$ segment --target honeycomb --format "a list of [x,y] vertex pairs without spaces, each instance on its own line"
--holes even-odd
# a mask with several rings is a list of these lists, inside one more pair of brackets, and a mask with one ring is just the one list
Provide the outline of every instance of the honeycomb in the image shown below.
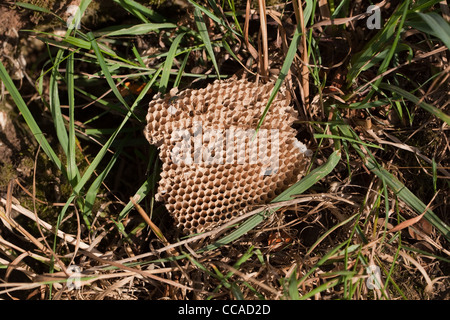
[[274,83],[258,84],[244,79],[234,80],[218,80],[202,89],[188,89],[176,94],[169,94],[152,100],[149,105],[145,135],[150,144],[158,146],[163,165],[156,200],[163,201],[180,229],[187,234],[199,233],[213,229],[245,211],[270,201],[302,177],[309,162],[307,147],[296,139],[296,130],[290,126],[297,118],[297,113],[290,105],[290,96],[284,88],[280,90],[273,102],[259,131],[255,130],[273,88]]

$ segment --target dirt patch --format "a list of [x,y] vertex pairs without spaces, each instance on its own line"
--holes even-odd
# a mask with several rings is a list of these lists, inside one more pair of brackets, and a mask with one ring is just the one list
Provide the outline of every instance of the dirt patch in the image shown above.
[[[30,177],[33,167],[33,154],[36,147],[36,143],[31,137],[28,127],[25,125],[12,100],[2,84],[1,86],[0,109],[0,192],[5,191],[8,184],[12,179],[20,178],[25,179]],[[31,47],[23,34],[20,30],[27,28],[34,23],[28,15],[11,6],[0,5],[0,60],[15,83],[19,90],[29,87],[26,71],[27,64],[30,64],[30,59],[26,58]],[[26,96],[23,97],[26,102]]]
[[26,61],[20,53],[18,46],[20,39],[19,34],[19,30],[23,28],[25,24],[24,18],[15,10],[12,10],[6,7],[0,7],[0,59],[10,73],[12,79],[19,80],[25,76],[21,70],[25,67]]
[[5,111],[0,111],[0,165],[5,165],[14,161],[14,155],[22,149],[21,142],[17,134],[17,131],[10,118],[9,114]]
[[30,150],[34,148],[33,142],[29,139],[28,135],[16,116],[6,110],[5,103],[0,106],[0,190],[4,190],[11,179],[20,177],[25,178],[30,176],[32,169],[32,162],[28,155]]

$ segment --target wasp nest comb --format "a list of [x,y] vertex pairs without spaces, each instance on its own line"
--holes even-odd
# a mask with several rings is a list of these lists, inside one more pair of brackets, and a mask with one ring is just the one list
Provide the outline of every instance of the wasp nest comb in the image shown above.
[[273,83],[259,84],[245,80],[222,80],[209,84],[206,88],[197,90],[187,89],[175,95],[169,95],[153,100],[149,105],[145,135],[149,142],[160,147],[160,157],[163,163],[161,176],[156,200],[163,201],[179,227],[186,233],[196,233],[211,229],[242,213],[244,208],[248,209],[268,202],[302,177],[309,162],[306,156],[307,147],[296,139],[296,130],[290,127],[297,118],[297,113],[290,105],[290,98],[286,90],[280,90],[272,104],[260,129],[255,131],[273,88]]

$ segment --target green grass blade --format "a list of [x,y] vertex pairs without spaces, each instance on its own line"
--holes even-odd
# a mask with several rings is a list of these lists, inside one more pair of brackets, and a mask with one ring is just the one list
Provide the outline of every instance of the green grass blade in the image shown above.
[[91,46],[89,42],[82,39],[71,36],[67,36],[65,37],[58,35],[50,33],[37,30],[29,30],[23,29],[22,32],[31,32],[48,36],[48,38],[40,37],[41,36],[36,36],[37,39],[42,41],[42,42],[50,44],[58,48],[66,49],[71,48],[75,48],[75,49],[79,48],[87,50],[90,50]]
[[310,0],[305,0],[306,6],[303,12],[304,20],[304,25],[307,26],[310,20],[312,21],[311,17],[313,9],[313,8],[315,5],[314,1]]
[[[243,31],[240,25],[239,20],[237,16],[236,8],[234,2],[235,1],[228,0],[228,3],[230,7],[231,11],[230,15],[232,16],[234,21],[234,25],[239,33],[243,35]],[[216,14],[220,14],[215,11],[218,11],[213,9],[216,13]],[[215,1],[209,1],[210,3]],[[226,15],[228,14],[226,13],[225,13]]]
[[52,15],[62,21],[64,21],[63,19],[51,11],[45,8],[29,3],[20,2],[16,2],[13,4],[21,7],[27,9],[44,13]]
[[194,6],[194,8],[199,10],[201,11],[217,24],[223,25],[223,21],[212,13],[213,12],[208,11],[206,8],[192,0],[188,0],[189,3]]
[[429,0],[425,1],[415,1],[415,3],[413,5],[412,10],[418,12],[422,12],[426,11],[436,5],[441,2],[442,4],[442,0]]
[[[410,1],[409,0],[401,4],[404,6],[402,14],[400,20],[399,24],[397,26],[397,32],[394,38],[393,43],[391,46],[386,58],[384,59],[379,68],[378,73],[379,74],[380,74],[386,71],[393,56],[397,49],[398,44],[402,31],[405,19],[406,19],[407,14]],[[380,83],[382,79],[381,77],[376,83]]]
[[174,40],[170,48],[166,59],[164,64],[162,76],[161,77],[159,90],[162,94],[166,93],[168,86],[169,79],[171,72],[171,70],[176,53],[180,42],[185,33],[180,33]]
[[92,49],[91,48],[91,44],[89,42],[82,39],[71,36],[67,36],[63,41],[64,42],[74,46],[74,47],[83,49],[88,50]]
[[35,138],[45,153],[55,165],[58,169],[64,172],[65,170],[60,160],[48,142],[43,133],[36,122],[34,118],[23,99],[21,95],[18,91],[12,80],[9,76],[5,68],[0,61],[0,78],[7,90],[10,94],[23,117]]
[[361,51],[353,56],[351,60],[351,66],[348,72],[347,79],[348,85],[350,86],[366,65],[389,44],[391,40],[395,33],[398,23],[402,16],[401,11],[404,7],[404,3],[399,6],[383,28],[367,43]]
[[70,34],[75,28],[78,21],[79,23],[84,14],[87,8],[91,2],[93,0],[81,0],[81,2],[80,1],[79,6],[76,13],[75,12],[75,16],[70,23],[66,23],[67,27],[67,31],[66,35]]
[[291,200],[294,195],[302,194],[316,183],[329,174],[339,162],[341,158],[341,153],[338,149],[331,154],[326,163],[319,167],[313,170],[306,176],[289,188],[282,193],[271,202],[273,203]]
[[87,35],[87,36],[91,44],[95,54],[98,60],[98,62],[106,79],[106,80],[117,99],[125,106],[128,111],[130,111],[130,106],[129,108],[128,104],[122,96],[117,88],[115,83],[111,76],[110,72],[101,52],[99,47],[91,31]]
[[115,141],[118,135],[129,119],[133,114],[133,110],[142,99],[148,91],[153,83],[157,75],[151,80],[153,81],[148,82],[135,101],[132,106],[130,111],[128,113],[124,118],[122,122],[101,149],[88,167],[78,183],[73,189],[72,195],[70,196],[65,205],[58,216],[57,227],[56,229],[58,230],[59,224],[73,200],[80,194],[80,192],[91,178],[100,163],[108,151],[111,146]]
[[324,134],[314,134],[314,137],[318,139],[324,139],[322,138],[331,139],[337,139],[344,140],[352,142],[357,142],[363,145],[374,148],[381,149],[383,150],[384,148],[378,145],[371,144],[369,143],[359,142],[358,140],[350,138],[351,137],[344,137],[336,135]]
[[325,233],[321,235],[318,239],[308,250],[306,254],[306,255],[310,255],[317,245],[330,234],[335,230],[351,221],[356,218],[359,214],[360,213],[356,213],[345,220],[328,229]]
[[79,191],[83,188],[85,184],[90,178],[93,173],[102,159],[116,139],[118,135],[129,119],[133,115],[133,111],[138,104],[142,99],[148,91],[153,83],[154,81],[147,83],[133,104],[130,110],[114,133],[111,136],[95,157],[91,164],[87,169],[85,173],[80,181],[76,186],[75,191]]
[[184,58],[178,71],[177,76],[174,82],[174,88],[178,88],[180,84],[182,78],[184,74],[185,67],[186,67],[191,50],[189,50],[186,54]]
[[320,292],[328,290],[333,287],[341,283],[341,279],[339,278],[331,280],[330,280],[326,282],[315,288],[301,297],[300,300],[304,300],[308,299],[313,296]]
[[436,194],[437,191],[437,182],[438,178],[437,177],[437,164],[434,157],[432,159],[432,167],[433,185],[433,189]]
[[230,46],[227,42],[225,38],[223,38],[222,41],[222,45],[225,49],[232,57],[235,61],[239,63],[243,68],[247,68],[246,67],[240,60],[233,51]]
[[146,34],[153,31],[157,31],[161,29],[168,29],[178,27],[174,24],[170,23],[159,23],[161,24],[153,23],[146,23],[142,24],[139,24],[131,26],[122,26],[124,25],[111,27],[99,31],[99,32],[106,31],[111,28],[117,29],[111,32],[107,32],[102,36],[112,36],[135,35],[139,35]]
[[[213,293],[216,293],[224,286],[232,290],[233,292],[233,287],[237,286],[233,283],[230,285],[228,281],[234,274],[234,272],[230,271],[225,275],[221,274],[215,267],[215,271],[219,278],[221,282],[213,291]],[[251,246],[238,260],[233,266],[234,271],[235,270],[239,270],[242,264],[244,263],[253,256],[254,252],[253,253],[254,247],[255,246]],[[236,298],[240,297],[239,295],[239,291],[236,291],[232,293],[234,294]],[[213,297],[211,296],[206,300],[208,300]]]
[[289,296],[291,300],[299,300],[300,298],[300,297],[297,285],[297,273],[295,269],[294,269],[289,279],[288,284],[289,282],[288,288]]
[[348,244],[346,240],[333,248],[322,257],[310,270],[303,275],[301,279],[299,279],[297,283],[297,287],[301,285],[310,275],[314,273],[317,268],[318,268],[326,262],[331,258],[344,246]]
[[443,222],[430,208],[426,210],[427,206],[394,176],[376,162],[373,158],[370,157],[365,159],[367,168],[373,172],[379,177],[385,180],[387,184],[396,195],[415,211],[420,214],[426,211],[424,218],[428,220],[446,239],[450,241],[450,227]]
[[126,141],[125,138],[119,146],[118,146],[111,159],[108,163],[106,167],[97,177],[91,185],[86,193],[84,203],[83,213],[84,217],[90,216],[99,190],[101,185],[115,164],[120,155]]
[[265,108],[255,130],[258,131],[262,124],[269,110],[272,103],[284,81],[289,71],[296,54],[297,49],[301,34],[298,27],[295,32],[287,53],[285,58],[281,69],[280,74],[275,84]]
[[214,51],[210,40],[208,31],[200,9],[196,8],[195,8],[194,12],[195,20],[198,30],[206,49],[211,59],[215,69],[218,77],[220,78],[220,75],[219,68],[216,61]]
[[58,70],[59,66],[63,59],[64,50],[59,50],[54,61],[50,78],[49,87],[49,105],[57,137],[60,144],[66,156],[68,152],[68,138],[67,131],[62,114],[60,102],[59,97],[58,80],[60,77]]
[[[159,171],[156,171],[149,175],[147,179],[136,192],[134,196],[135,201],[138,203],[144,199],[148,194],[151,191],[155,188],[156,184],[156,179],[159,175]],[[133,204],[130,200],[127,204],[118,215],[118,219],[119,221],[125,218],[129,212],[133,209]]]
[[[354,148],[363,160],[367,168],[380,178],[384,182],[388,185],[388,186],[396,195],[398,197],[419,214],[424,213],[427,206],[416,196],[402,183],[395,177],[385,169],[377,162],[369,149],[362,150],[359,144],[355,143],[351,143]],[[448,240],[450,240],[450,227],[439,218],[431,209],[427,209],[424,217]],[[356,140],[357,135],[352,133],[350,128],[345,125],[338,125],[339,129],[347,136],[353,136]]]
[[151,22],[147,19],[147,17],[151,19],[151,21],[156,22],[164,22],[166,19],[162,16],[153,10],[135,1],[131,0],[113,0],[119,5],[126,10],[143,21],[143,22],[147,23]]
[[75,111],[74,78],[74,58],[73,54],[70,54],[67,60],[66,69],[66,78],[68,98],[69,108],[69,132],[68,136],[67,157],[67,168],[68,180],[70,181],[71,185],[75,186],[80,178],[80,173],[76,164],[76,148],[75,125]]
[[194,6],[194,8],[199,10],[202,12],[218,25],[220,25],[227,29],[229,31],[240,37],[242,36],[233,28],[229,28],[231,27],[221,19],[216,16],[211,12],[204,7],[205,6],[200,5],[194,1],[192,0],[188,0],[188,2]]
[[[388,54],[390,54],[390,47],[388,47],[375,55],[371,60],[361,67],[360,71],[365,71],[381,63],[386,59],[387,59]],[[400,43],[395,48],[393,53],[397,54],[403,51],[408,51],[409,53],[409,57],[413,56],[412,55],[412,48],[406,44]]]
[[[36,38],[46,43],[52,44],[53,46],[64,49],[72,48],[77,49],[83,49],[88,51],[91,50],[91,44],[89,41],[76,37],[68,35],[68,34],[64,37],[54,34],[37,30],[20,30],[23,31],[32,32],[49,36],[49,38],[45,38],[37,36]],[[107,54],[112,57],[123,61],[127,63],[132,64],[130,62],[120,57],[112,50],[103,44],[98,44],[102,53]],[[86,52],[85,56],[87,57],[92,56]],[[78,35],[82,33],[78,31]],[[60,39],[56,40],[52,38]]]
[[[86,184],[91,178],[93,174],[115,140],[117,136],[133,114],[132,112],[148,91],[155,80],[159,73],[159,71],[152,80],[153,81],[148,82],[135,101],[132,106],[131,109],[125,117],[120,125],[103,146],[89,166],[83,175],[78,183],[73,189],[71,196],[69,197],[61,211],[58,216],[56,223],[55,230],[58,231],[61,223],[69,207],[77,197]],[[55,232],[53,249],[55,250],[56,244],[58,243],[57,238],[57,232]],[[83,217],[89,227],[89,220],[88,222],[85,215]]]
[[416,104],[422,108],[440,119],[450,125],[450,116],[446,114],[441,110],[433,106],[422,101],[417,97],[412,94],[411,93],[391,84],[381,83],[379,86],[380,89],[388,90],[392,92],[394,92],[400,95],[410,101]]
[[447,47],[450,51],[450,24],[441,16],[435,12],[424,13],[418,12],[417,15],[422,20],[415,19],[408,21],[406,24],[416,29],[426,33],[434,36],[442,41]]
[[[403,26],[407,15],[410,2],[409,0],[401,4],[404,6],[400,21],[397,27],[397,32],[390,47],[386,57],[382,62],[378,70],[378,75],[382,74],[387,70],[392,59],[398,48],[399,40],[403,31]],[[370,101],[371,97],[377,91],[373,88],[365,98],[364,97],[363,103]],[[372,86],[376,88],[382,81],[383,77],[379,77]]]
[[245,300],[243,292],[240,289],[235,283],[231,283],[231,292],[235,300]]

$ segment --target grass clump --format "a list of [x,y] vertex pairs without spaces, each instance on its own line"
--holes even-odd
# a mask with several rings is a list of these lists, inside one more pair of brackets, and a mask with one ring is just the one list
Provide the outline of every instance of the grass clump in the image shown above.
[[[45,208],[33,206],[24,200],[12,201],[13,191],[1,196],[0,217],[4,223],[23,235],[32,249],[1,243],[0,265],[7,267],[24,251],[29,259],[16,268],[34,285],[11,284],[5,272],[0,294],[6,297],[25,291],[27,299],[76,299],[80,293],[84,299],[413,299],[447,299],[450,228],[448,218],[448,102],[443,98],[448,92],[448,7],[437,1],[394,1],[381,7],[380,29],[369,29],[367,7],[354,1],[325,2],[311,1],[265,6],[263,2],[238,10],[235,3],[191,2],[173,18],[163,7],[151,8],[133,0],[113,2],[119,14],[109,25],[81,24],[81,29],[22,31],[25,36],[44,42],[46,58],[38,61],[27,85],[36,97],[27,103],[5,68],[0,65],[0,78],[49,162],[43,166],[53,168],[54,176],[36,176],[60,187],[53,198],[38,192],[29,196],[33,205],[37,199],[58,210],[56,217],[44,216]],[[148,102],[157,94],[164,94],[175,88],[202,87],[211,80],[235,76],[275,82],[274,98],[282,84],[288,86],[301,120],[296,124],[300,137],[314,152],[309,173],[267,206],[246,214],[244,219],[204,234],[185,238],[174,229],[164,206],[153,199],[160,171],[157,148],[148,145],[142,134]],[[83,268],[83,291],[72,291],[66,286],[72,264]],[[39,227],[29,231],[15,224],[10,212],[20,213]],[[79,5],[83,13],[94,4],[84,0]],[[27,9],[46,13],[37,6],[18,4]],[[55,17],[62,28],[66,27],[64,18]],[[368,271],[376,266],[376,280]],[[45,282],[36,275],[48,272]],[[269,102],[258,126],[271,106]]]

